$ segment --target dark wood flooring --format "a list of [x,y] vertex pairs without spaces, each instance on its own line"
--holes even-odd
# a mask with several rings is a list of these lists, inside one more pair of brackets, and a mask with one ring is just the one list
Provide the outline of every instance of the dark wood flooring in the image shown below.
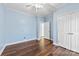
[[79,56],[79,53],[69,50],[65,48],[58,46],[54,45],[53,44],[52,49],[51,53],[52,51],[52,56]]
[[73,51],[71,51],[62,47],[54,45],[53,45],[52,41],[48,40],[49,39],[44,39],[44,48],[42,48],[41,49],[40,44],[43,44],[39,42],[41,42],[41,40],[37,41],[39,40],[34,40],[30,41],[17,44],[7,46],[4,50],[2,54],[2,56],[79,56],[79,53],[77,53]]

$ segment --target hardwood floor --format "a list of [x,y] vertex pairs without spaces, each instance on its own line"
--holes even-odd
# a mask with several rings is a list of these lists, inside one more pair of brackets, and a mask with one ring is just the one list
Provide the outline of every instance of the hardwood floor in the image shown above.
[[69,50],[65,48],[59,46],[53,45],[52,50],[52,55],[55,56],[79,56],[79,53]]
[[40,44],[41,40],[40,41],[36,40],[34,40],[26,42],[21,43],[8,46],[5,48],[2,54],[2,56],[79,56],[79,53],[74,52],[59,46],[53,45],[52,40],[51,43],[48,39],[44,39],[44,48],[41,48],[39,44]]

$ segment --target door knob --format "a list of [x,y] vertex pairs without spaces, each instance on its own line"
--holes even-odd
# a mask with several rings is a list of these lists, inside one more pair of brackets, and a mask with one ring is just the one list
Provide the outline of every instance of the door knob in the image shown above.
[[66,33],[69,35],[73,35],[75,33]]

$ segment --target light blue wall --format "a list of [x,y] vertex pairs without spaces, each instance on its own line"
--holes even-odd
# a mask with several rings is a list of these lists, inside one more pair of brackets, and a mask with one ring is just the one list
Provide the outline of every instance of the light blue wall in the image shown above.
[[68,4],[67,2],[67,4],[58,9],[55,13],[54,11],[53,18],[53,36],[54,42],[57,42],[58,40],[58,33],[57,24],[58,26],[57,21],[57,16],[61,15],[65,13],[72,12],[79,12],[79,4],[75,3],[72,3]]
[[[26,40],[36,38],[37,33],[36,32],[36,25],[37,27],[36,19],[37,21],[36,16],[29,15],[25,13],[23,13],[19,11],[14,10],[7,8],[4,6],[0,4],[0,51],[4,45],[7,44],[14,42],[21,41],[26,39]],[[38,17],[39,20],[44,19],[42,17]],[[25,36],[25,39],[24,38]]]
[[27,40],[30,39],[36,38],[36,20],[35,16],[31,16],[31,15],[24,14],[18,11],[15,11],[11,9],[6,8],[6,14],[5,12],[6,16],[5,22],[6,20],[5,24],[6,22],[5,30],[6,28],[5,33],[6,43],[17,42],[15,41],[20,41],[24,40],[24,36],[26,40],[27,38]]
[[3,42],[5,41],[5,40],[3,36],[4,34],[4,8],[2,4],[0,4],[0,51],[4,44]]

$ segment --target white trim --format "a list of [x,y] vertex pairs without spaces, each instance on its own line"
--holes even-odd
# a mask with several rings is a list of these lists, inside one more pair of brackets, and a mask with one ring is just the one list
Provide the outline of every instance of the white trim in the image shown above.
[[0,51],[0,57],[1,55],[4,50],[6,46],[5,44],[2,49]]
[[25,39],[20,41],[9,43],[6,44],[7,46],[10,45],[21,43],[26,41],[35,40],[37,38],[33,38],[31,39]]
[[20,41],[9,43],[5,44],[1,50],[0,51],[0,56],[4,50],[6,46],[16,44],[28,41],[37,39],[35,38],[31,38],[33,39],[27,39]]

